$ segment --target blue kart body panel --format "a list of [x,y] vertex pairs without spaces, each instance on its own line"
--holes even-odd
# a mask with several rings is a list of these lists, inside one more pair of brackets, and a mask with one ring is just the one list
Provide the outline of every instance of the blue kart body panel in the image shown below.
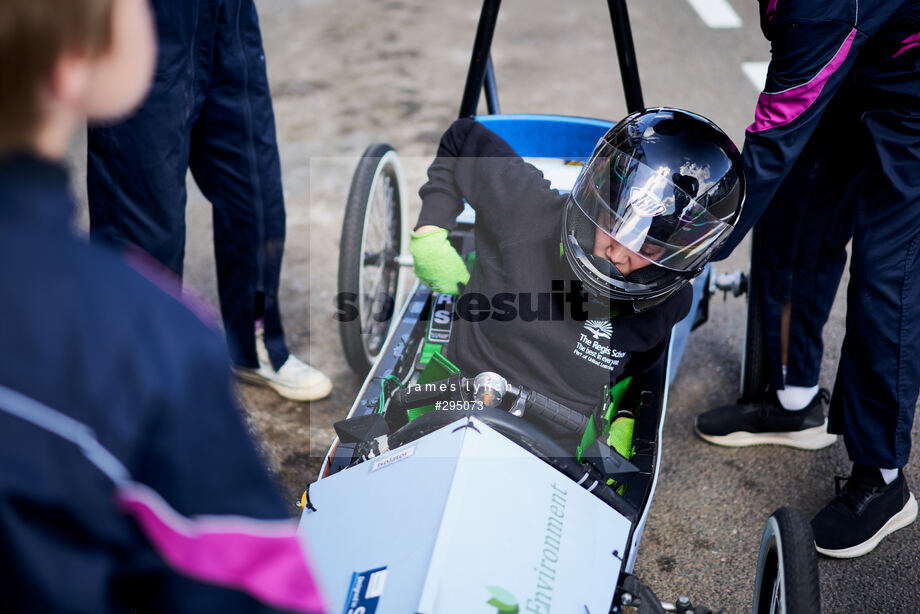
[[529,114],[478,115],[475,119],[503,138],[523,158],[552,158],[583,161],[589,157],[598,141],[614,124],[606,120],[569,116]]

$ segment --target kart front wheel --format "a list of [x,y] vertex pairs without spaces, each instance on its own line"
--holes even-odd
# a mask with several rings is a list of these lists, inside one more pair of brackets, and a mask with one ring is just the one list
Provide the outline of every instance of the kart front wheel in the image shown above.
[[408,258],[407,217],[405,198],[406,191],[404,173],[396,152],[390,145],[379,143],[367,147],[354,173],[347,201],[340,244],[338,284],[340,335],[346,359],[353,370],[363,376],[380,354],[397,312],[403,295],[406,276],[402,269]]
[[819,614],[821,610],[817,558],[811,525],[799,511],[789,507],[781,507],[768,519],[761,543],[757,566],[752,614]]

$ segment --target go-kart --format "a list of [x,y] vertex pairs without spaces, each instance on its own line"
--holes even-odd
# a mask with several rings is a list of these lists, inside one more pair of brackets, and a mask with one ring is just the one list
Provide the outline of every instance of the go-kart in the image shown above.
[[[462,373],[443,356],[451,337],[454,300],[417,283],[408,289],[406,186],[398,156],[390,145],[369,146],[355,172],[345,212],[339,266],[339,320],[344,353],[355,372],[368,374],[346,419],[335,425],[337,437],[324,460],[319,479],[304,492],[300,530],[310,544],[332,611],[350,614],[573,612],[706,612],[686,597],[664,603],[632,573],[658,476],[661,434],[667,408],[670,350],[643,376],[598,392],[598,404],[588,413],[564,406],[533,388],[507,381],[501,372]],[[475,117],[505,139],[560,190],[570,189],[580,167],[612,122],[575,117],[500,114],[489,52],[499,0],[484,0],[460,116],[473,116],[484,87],[489,113]],[[781,507],[767,522],[758,559],[753,608],[754,612],[819,612],[817,564],[809,523],[795,510]],[[624,2],[608,1],[630,109],[643,107]],[[475,214],[467,206],[449,237],[462,256],[470,258],[475,250]],[[548,423],[571,434],[578,445],[566,449],[540,426]],[[616,422],[625,418],[625,432]]]

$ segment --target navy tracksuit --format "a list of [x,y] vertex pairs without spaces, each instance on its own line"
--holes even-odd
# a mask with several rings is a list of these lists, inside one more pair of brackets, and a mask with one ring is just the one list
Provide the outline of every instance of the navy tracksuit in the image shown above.
[[186,172],[190,169],[199,188],[212,204],[215,251],[220,302],[231,357],[238,366],[258,367],[253,330],[256,319],[263,317],[266,345],[275,368],[281,367],[288,355],[281,323],[277,297],[285,231],[285,214],[274,120],[257,14],[252,0],[152,0],[159,38],[158,66],[150,95],[138,112],[120,125],[89,130],[88,189],[92,238],[119,244],[136,244],[181,277],[185,243]]
[[805,386],[817,384],[823,348],[821,337],[846,260],[846,242],[853,238],[845,336],[830,411],[830,430],[844,435],[849,454],[855,463],[890,468],[905,466],[910,451],[910,432],[920,384],[920,2],[916,0],[761,0],[762,29],[773,46],[765,91],[759,99],[754,122],[748,129],[743,153],[748,182],[747,203],[738,227],[719,256],[727,255],[759,217],[753,260],[763,285],[767,357],[773,387],[782,387],[780,324],[782,302],[792,304],[787,384]]
[[[144,278],[142,261],[129,268],[121,257],[73,235],[70,224],[74,206],[68,192],[68,178],[64,168],[26,156],[0,160],[0,319],[0,491],[0,612],[272,612],[280,610],[314,611],[320,608],[277,608],[278,591],[270,575],[240,582],[239,559],[249,554],[232,546],[244,538],[250,545],[270,528],[277,538],[279,523],[288,523],[288,510],[270,480],[250,440],[232,390],[232,378],[222,337],[187,308]],[[172,562],[163,557],[177,536],[161,532],[159,540],[141,531],[141,518],[128,512],[125,487],[141,483],[183,517],[187,535]],[[189,542],[208,527],[200,518],[214,520],[222,533],[201,548]],[[264,546],[262,561],[290,561],[276,541]],[[282,565],[293,571],[294,585],[308,590],[312,582],[302,568]],[[210,576],[198,574],[201,561],[209,561]],[[161,279],[156,283],[178,295],[178,288]],[[292,524],[283,539],[295,540]],[[174,512],[162,517],[175,523]]]

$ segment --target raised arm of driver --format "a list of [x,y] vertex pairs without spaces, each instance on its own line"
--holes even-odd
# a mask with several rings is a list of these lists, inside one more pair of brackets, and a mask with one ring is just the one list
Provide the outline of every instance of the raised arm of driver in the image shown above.
[[504,140],[481,123],[471,119],[460,119],[455,121],[441,137],[437,157],[427,170],[429,179],[421,188],[422,208],[416,229],[429,225],[448,229],[453,228],[457,215],[462,211],[464,198],[476,212],[478,225],[484,225],[505,237],[512,235],[519,226],[508,222],[520,218],[522,211],[530,211],[542,205],[558,208],[558,194],[538,169],[524,161]]

